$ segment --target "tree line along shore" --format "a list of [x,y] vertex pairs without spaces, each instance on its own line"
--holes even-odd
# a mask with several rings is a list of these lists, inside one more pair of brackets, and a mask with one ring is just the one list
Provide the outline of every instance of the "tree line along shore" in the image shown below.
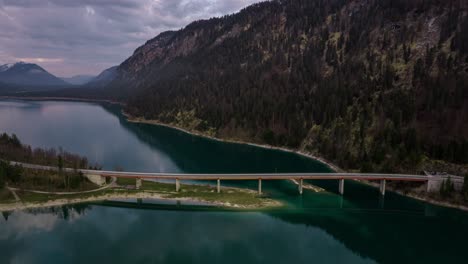
[[[173,184],[157,182],[145,182],[141,188],[135,189],[135,180],[118,179],[114,181],[109,178],[105,187],[98,186],[90,181],[79,169],[102,169],[98,164],[91,165],[86,158],[63,150],[35,148],[22,144],[15,134],[9,135],[5,133],[0,135],[0,210],[10,210],[42,206],[111,199],[128,198],[152,198],[178,200],[189,200],[205,202],[220,207],[244,209],[256,209],[274,207],[279,207],[281,203],[266,196],[258,194],[254,191],[241,188],[223,188],[222,192],[218,194],[215,187],[208,185],[198,185],[182,184],[180,192],[176,192]],[[17,164],[11,164],[10,161],[21,162],[55,167],[58,169],[48,170],[26,168]],[[71,168],[76,169],[71,171],[63,168]]]

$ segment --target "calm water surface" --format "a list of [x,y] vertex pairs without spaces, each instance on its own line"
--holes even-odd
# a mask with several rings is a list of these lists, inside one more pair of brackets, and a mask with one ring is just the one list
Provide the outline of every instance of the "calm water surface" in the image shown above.
[[[391,193],[380,199],[376,189],[346,181],[344,198],[337,194],[337,182],[314,182],[329,191],[317,194],[307,191],[301,196],[297,194],[297,187],[286,181],[264,182],[264,189],[271,196],[287,204],[286,208],[256,212],[231,212],[199,205],[158,203],[154,201],[117,201],[2,213],[0,220],[0,263],[312,263],[465,263],[468,259],[468,253],[465,249],[468,236],[468,214],[460,211],[433,206]],[[243,145],[223,143],[193,136],[168,128],[126,122],[117,106],[72,102],[48,101],[24,101],[0,100],[0,132],[16,133],[22,141],[35,147],[61,147],[68,151],[86,155],[90,161],[102,164],[106,170],[118,167],[133,171],[232,173],[243,172],[329,172],[327,166],[295,154]],[[243,182],[244,186],[255,188],[255,182]]]

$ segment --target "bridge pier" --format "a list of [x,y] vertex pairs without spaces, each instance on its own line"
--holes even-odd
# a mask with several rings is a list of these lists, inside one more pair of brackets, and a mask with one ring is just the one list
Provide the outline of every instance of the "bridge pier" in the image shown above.
[[262,193],[262,180],[260,179],[258,179],[258,194],[261,195]]
[[380,193],[383,197],[385,195],[386,181],[385,179],[384,179],[380,181]]
[[180,188],[180,181],[177,177],[176,179],[176,192],[179,192]]
[[344,179],[340,179],[339,182],[339,192],[342,196],[344,193],[344,181],[345,181]]
[[303,192],[303,179],[301,178],[299,182],[299,193],[302,194]]
[[382,210],[384,209],[385,197],[381,195],[378,200],[379,209],[383,209]]
[[142,185],[142,179],[141,178],[137,178],[136,181],[136,187],[135,185],[136,189],[140,189]]
[[220,179],[217,179],[217,193],[220,193],[221,192]]

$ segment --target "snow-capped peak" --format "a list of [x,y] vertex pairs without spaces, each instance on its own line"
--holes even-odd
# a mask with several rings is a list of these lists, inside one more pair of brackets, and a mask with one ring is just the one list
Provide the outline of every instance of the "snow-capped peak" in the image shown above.
[[2,72],[6,71],[15,65],[16,64],[10,63],[9,64],[5,64],[0,66],[0,72]]

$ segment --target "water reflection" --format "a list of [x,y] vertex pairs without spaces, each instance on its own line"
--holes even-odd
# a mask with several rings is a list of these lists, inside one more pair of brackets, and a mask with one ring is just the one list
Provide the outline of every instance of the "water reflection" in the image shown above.
[[[114,202],[30,210],[10,213],[8,220],[0,219],[0,263],[9,263],[13,260],[33,261],[37,263],[64,262],[68,263],[97,262],[127,263],[144,262],[181,263],[265,263],[314,262],[329,263],[461,263],[467,256],[463,242],[468,231],[465,213],[434,207],[435,216],[428,217],[422,212],[402,211],[398,213],[378,209],[370,210],[330,208],[291,208],[261,212],[246,212],[226,211],[205,207],[201,211],[195,206],[176,207],[168,204],[159,205],[152,202],[146,206],[144,201],[140,203],[119,201]],[[450,237],[450,242],[444,239]]]
[[135,170],[162,172],[180,172],[181,170],[175,165],[174,161],[163,152],[147,145],[130,132],[122,128],[117,117],[108,113],[99,105],[87,103],[51,101],[39,102],[29,101],[0,101],[0,130],[9,133],[16,133],[22,141],[36,147],[62,147],[68,151],[84,155],[92,162],[101,163],[105,169],[114,169],[119,166],[126,169]]
[[25,143],[42,147],[62,147],[68,151],[77,153],[87,156],[90,161],[102,164],[105,169],[114,169],[121,166],[126,170],[138,171],[204,173],[277,172],[314,172],[329,171],[328,167],[320,163],[295,154],[243,145],[235,144],[229,144],[189,135],[185,133],[164,127],[127,122],[120,112],[120,107],[115,105],[78,102],[48,101],[26,101],[4,100],[0,102],[0,131],[17,134]]
[[24,211],[6,212],[2,212],[3,219],[0,220],[0,240],[9,239],[17,239],[28,234],[36,232],[49,232],[53,230],[58,221],[63,220],[72,222],[80,218],[90,208],[89,205],[82,204],[80,205],[70,205],[58,207],[29,209]]
[[[113,263],[144,263],[149,262],[170,263],[287,263],[292,260],[299,263],[309,262],[313,260],[323,263],[375,263],[371,260],[360,256],[319,228],[303,225],[292,224],[261,213],[205,212],[165,211],[140,210],[92,206],[92,210],[87,211],[82,217],[65,219],[55,211],[26,216],[31,212],[12,212],[9,222],[1,222],[2,231],[7,236],[0,240],[0,250],[8,249],[7,254],[0,254],[0,262],[18,261],[39,263],[64,262],[69,263],[98,262]],[[17,220],[24,219],[39,219],[47,228],[29,230],[20,236],[16,235],[18,231],[15,225],[28,225]]]

